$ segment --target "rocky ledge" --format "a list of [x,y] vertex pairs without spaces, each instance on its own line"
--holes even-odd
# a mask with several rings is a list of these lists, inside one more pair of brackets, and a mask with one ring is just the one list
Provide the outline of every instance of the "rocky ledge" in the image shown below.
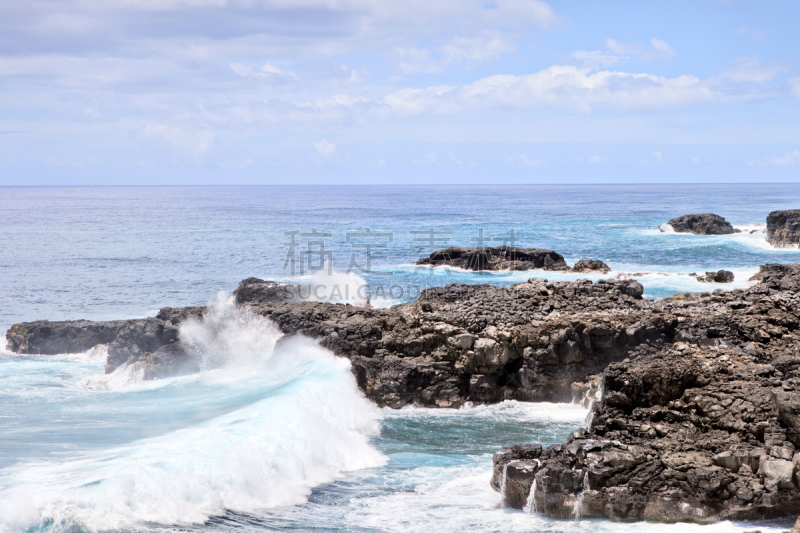
[[[603,398],[592,407],[585,429],[576,430],[565,443],[549,447],[527,444],[504,448],[494,456],[493,488],[502,492],[506,505],[519,508],[526,506],[552,516],[600,517],[623,521],[647,520],[711,522],[726,519],[749,519],[800,514],[800,453],[795,452],[800,445],[800,336],[797,331],[800,312],[800,265],[769,265],[761,269],[762,282],[748,290],[716,291],[710,295],[677,295],[656,304],[664,322],[675,325],[671,341],[639,352],[638,356],[610,364],[603,374]],[[702,301],[704,313],[695,312]]]
[[429,257],[418,260],[417,265],[444,266],[450,266],[475,271],[520,270],[540,269],[557,271],[565,270],[569,268],[563,257],[554,251],[535,248],[522,248],[503,246],[499,247],[475,247],[469,248],[453,247],[432,252]]
[[[557,282],[535,279],[508,288],[459,284],[424,290],[418,301],[382,310],[327,303],[296,301],[296,287],[253,278],[242,281],[234,293],[238,304],[272,320],[287,335],[302,334],[319,340],[320,344],[351,361],[358,384],[376,404],[398,407],[411,403],[452,408],[467,402],[494,402],[510,399],[534,401],[571,401],[574,385],[600,373],[610,362],[626,359],[646,341],[658,343],[671,338],[672,330],[653,310],[654,302],[642,299],[642,286],[634,280]],[[48,354],[85,351],[99,344],[108,344],[107,373],[125,365],[141,365],[148,379],[198,369],[189,349],[180,343],[180,323],[189,316],[202,317],[205,308],[164,309],[154,318],[108,322],[73,321],[63,322],[39,321],[14,325],[7,333],[9,348],[17,353]]]
[[800,245],[800,210],[772,211],[767,218],[767,241],[774,246],[783,247]]
[[667,224],[672,227],[675,232],[682,233],[691,233],[697,235],[721,235],[732,234],[737,232],[729,222],[719,215],[708,213],[702,214],[693,214],[685,215],[671,219]]

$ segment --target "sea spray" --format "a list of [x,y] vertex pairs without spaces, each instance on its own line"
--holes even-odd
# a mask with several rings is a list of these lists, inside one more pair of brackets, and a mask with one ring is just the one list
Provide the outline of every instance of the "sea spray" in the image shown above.
[[506,492],[507,486],[507,474],[508,464],[503,465],[503,471],[500,489],[501,499],[501,507],[503,508],[508,507]]
[[326,264],[324,268],[307,278],[309,282],[298,286],[296,292],[299,300],[335,303],[347,303],[364,308],[369,301],[369,293],[366,280],[353,272],[340,272],[330,268]]
[[526,503],[525,507],[525,511],[531,514],[538,514],[538,507],[536,501],[537,480],[534,477]]
[[[198,524],[227,510],[249,512],[259,509],[304,503],[313,487],[329,482],[344,472],[379,466],[387,460],[369,442],[379,431],[380,412],[357,389],[348,360],[334,356],[307,338],[280,339],[280,333],[265,319],[234,306],[230,297],[222,297],[210,307],[204,319],[182,328],[182,336],[204,363],[199,374],[149,382],[146,396],[139,385],[110,391],[89,389],[101,406],[114,402],[143,416],[162,417],[166,411],[183,412],[185,402],[197,402],[195,419],[184,420],[180,429],[62,460],[54,458],[34,463],[19,463],[2,470],[0,492],[0,531],[39,528],[50,530],[135,528],[143,523]],[[205,403],[213,407],[214,417],[202,419]]]
[[573,509],[573,517],[577,520],[581,518],[582,514],[583,501],[584,497],[585,491],[589,489],[589,482],[588,471],[586,471],[583,480],[582,487],[580,491],[576,496],[576,497]]
[[594,408],[595,403],[602,400],[604,389],[604,381],[602,378],[600,384],[588,403],[588,409],[589,411],[586,417],[584,426],[587,430],[591,430],[595,415]]

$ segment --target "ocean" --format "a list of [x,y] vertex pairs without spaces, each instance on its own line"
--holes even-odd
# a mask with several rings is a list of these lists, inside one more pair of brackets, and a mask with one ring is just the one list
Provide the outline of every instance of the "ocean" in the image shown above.
[[[787,529],[791,521],[711,525],[616,524],[597,520],[553,520],[530,512],[502,509],[499,495],[490,488],[491,454],[503,445],[521,442],[557,443],[582,424],[588,411],[576,405],[508,403],[449,410],[419,408],[377,409],[358,392],[347,362],[303,338],[284,342],[270,322],[233,307],[229,295],[241,280],[251,276],[306,285],[312,299],[382,306],[413,300],[424,287],[458,282],[510,285],[534,276],[557,280],[631,275],[642,282],[646,298],[746,286],[760,264],[800,260],[798,249],[775,249],[765,242],[764,223],[770,210],[798,208],[799,185],[717,185],[216,187],[0,188],[0,327],[35,319],[114,319],[153,316],[161,306],[212,305],[213,314],[184,333],[213,352],[198,374],[150,381],[127,371],[104,376],[104,351],[43,357],[0,354],[0,531],[354,531],[716,532]],[[549,248],[561,253],[570,264],[580,259],[602,259],[613,269],[609,275],[542,272],[483,273],[415,267],[414,262],[437,248],[478,244]],[[658,229],[672,217],[703,211],[722,215],[743,232],[726,236],[681,235]],[[735,272],[733,284],[705,284],[688,275],[723,269]]]

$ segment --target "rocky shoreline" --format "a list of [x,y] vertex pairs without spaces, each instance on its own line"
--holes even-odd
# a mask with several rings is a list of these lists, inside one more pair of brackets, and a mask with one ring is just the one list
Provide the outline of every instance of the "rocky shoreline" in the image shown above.
[[546,515],[596,517],[624,521],[642,520],[712,522],[727,519],[750,519],[800,514],[800,491],[798,487],[800,432],[800,337],[797,332],[800,309],[800,265],[771,265],[762,268],[762,282],[746,291],[716,291],[711,295],[677,295],[656,304],[665,321],[676,324],[672,341],[621,362],[611,363],[603,373],[603,398],[593,406],[585,429],[576,430],[565,443],[545,449],[538,445],[518,445],[505,448],[495,455],[492,485],[511,507],[534,506]]
[[[378,405],[398,407],[411,403],[435,407],[456,407],[468,402],[579,400],[596,390],[602,376],[602,397],[592,408],[586,429],[577,430],[564,444],[545,448],[535,444],[514,445],[495,454],[492,484],[509,507],[530,507],[552,516],[604,517],[615,520],[710,521],[799,515],[800,418],[800,265],[765,265],[759,274],[760,282],[749,289],[678,295],[659,301],[642,299],[643,286],[632,280],[553,282],[534,278],[507,288],[458,284],[424,290],[417,301],[384,309],[294,300],[292,286],[253,278],[242,281],[234,293],[237,304],[272,320],[285,335],[303,334],[350,361],[359,387]],[[138,365],[149,378],[198,370],[191,348],[180,343],[180,324],[190,317],[201,317],[206,308],[162,309],[155,318],[121,321],[29,322],[15,325],[6,333],[9,348],[17,353],[48,354],[85,351],[99,344],[108,345],[107,374],[123,366]]]

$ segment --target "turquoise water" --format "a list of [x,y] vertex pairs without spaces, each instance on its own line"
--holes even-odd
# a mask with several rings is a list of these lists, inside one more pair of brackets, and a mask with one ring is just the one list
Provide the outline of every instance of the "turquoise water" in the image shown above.
[[[722,268],[735,271],[739,287],[761,263],[797,261],[798,250],[772,250],[759,232],[720,237],[674,235],[657,230],[668,218],[691,212],[714,211],[737,225],[758,230],[770,210],[794,207],[800,186],[751,186],[455,187],[375,188],[141,188],[0,190],[1,222],[0,326],[31,319],[118,318],[152,315],[160,307],[216,302],[204,322],[185,325],[182,335],[205,347],[201,373],[146,382],[134,366],[104,376],[104,351],[46,357],[20,356],[0,351],[0,532],[212,530],[227,531],[404,531],[677,532],[780,531],[791,521],[707,526],[620,524],[598,521],[558,521],[500,507],[500,496],[490,489],[491,454],[503,445],[518,442],[557,443],[582,424],[587,411],[573,405],[506,403],[455,410],[378,409],[359,394],[347,363],[303,338],[286,342],[270,322],[235,308],[222,291],[230,292],[243,277],[255,276],[348,290],[368,283],[375,306],[412,298],[417,288],[456,281],[507,284],[524,280],[533,273],[488,276],[470,272],[416,269],[409,264],[419,256],[420,230],[452,231],[446,244],[470,245],[470,237],[508,235],[513,227],[521,245],[554,248],[572,262],[581,258],[603,259],[617,272],[640,273],[648,297],[662,297],[678,290],[711,290],[684,274]],[[284,267],[288,250],[284,231],[312,231],[332,233],[324,239],[334,274],[292,273]],[[366,240],[346,233],[367,229],[384,232],[385,248],[374,248],[373,272],[346,272],[353,252],[363,267]],[[547,272],[533,274],[554,279],[582,277]],[[374,291],[379,287],[399,289],[380,298]]]

